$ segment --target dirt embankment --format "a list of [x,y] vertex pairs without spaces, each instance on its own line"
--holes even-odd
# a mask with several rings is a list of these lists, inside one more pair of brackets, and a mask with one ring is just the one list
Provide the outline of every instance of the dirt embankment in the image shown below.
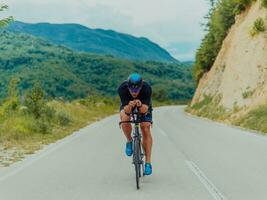
[[202,77],[194,97],[191,105],[194,105],[200,102],[207,96],[215,97],[216,96],[220,97],[218,104],[230,110],[237,106],[241,108],[240,111],[248,111],[258,105],[266,103],[267,97],[267,32],[262,32],[252,36],[251,30],[256,20],[260,18],[267,22],[267,10],[261,6],[261,1],[259,0],[244,12],[240,15],[236,17],[236,22],[230,30],[228,35],[224,41],[221,49],[211,70]]
[[[190,107],[188,109],[191,113],[202,116],[228,122],[233,124],[242,125],[241,121],[244,121],[244,117],[250,117],[253,111],[255,117],[259,117],[259,113],[254,112],[256,110],[261,106],[261,109],[267,108],[267,31],[260,31],[252,33],[253,28],[257,20],[260,20],[264,22],[264,26],[267,27],[267,9],[261,5],[262,0],[258,0],[244,12],[236,17],[236,21],[229,31],[215,62],[210,71],[203,76],[200,81]],[[267,115],[264,119],[261,119],[263,124],[267,119]],[[253,127],[253,129],[257,129],[257,127]]]

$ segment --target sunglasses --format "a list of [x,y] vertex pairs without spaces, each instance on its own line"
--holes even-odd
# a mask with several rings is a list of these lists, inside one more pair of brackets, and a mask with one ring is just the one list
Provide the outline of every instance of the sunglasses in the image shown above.
[[141,87],[137,87],[131,86],[133,87],[128,87],[129,91],[132,93],[139,93],[141,89]]

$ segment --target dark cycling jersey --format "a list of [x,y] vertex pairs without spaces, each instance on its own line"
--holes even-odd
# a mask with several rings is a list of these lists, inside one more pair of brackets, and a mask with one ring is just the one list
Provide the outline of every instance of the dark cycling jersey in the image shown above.
[[123,110],[126,105],[128,105],[129,102],[135,99],[139,99],[142,103],[148,106],[149,106],[148,111],[146,114],[141,115],[141,122],[149,122],[152,124],[152,102],[151,97],[152,93],[152,89],[150,85],[145,81],[143,81],[143,85],[137,97],[135,98],[132,97],[129,91],[127,81],[125,81],[119,86],[118,91],[118,93],[120,97],[121,103],[120,107],[120,111]]
[[143,81],[143,85],[137,97],[135,98],[133,98],[129,91],[127,81],[125,81],[119,86],[118,91],[118,93],[120,97],[121,103],[121,105],[120,110],[121,110],[131,101],[135,99],[139,99],[142,103],[150,107],[152,106],[151,96],[152,94],[152,89],[150,85],[145,81]]

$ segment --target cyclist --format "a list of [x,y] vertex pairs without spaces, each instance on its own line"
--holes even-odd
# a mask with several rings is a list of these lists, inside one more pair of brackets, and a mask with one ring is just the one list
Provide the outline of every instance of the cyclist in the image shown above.
[[[141,121],[140,125],[143,138],[142,144],[145,154],[145,172],[144,170],[145,175],[151,175],[152,173],[151,157],[152,143],[153,141],[151,133],[152,115],[152,100],[151,102],[152,89],[150,85],[145,81],[144,82],[140,75],[136,73],[131,73],[128,79],[121,84],[118,89],[118,93],[120,97],[121,102],[120,111],[120,115],[121,121],[129,121],[131,117],[130,116],[133,108],[137,107],[141,116]],[[133,145],[131,133],[132,131],[132,125],[129,123],[122,124],[122,129],[127,139],[126,148],[126,155],[130,157],[133,153]]]

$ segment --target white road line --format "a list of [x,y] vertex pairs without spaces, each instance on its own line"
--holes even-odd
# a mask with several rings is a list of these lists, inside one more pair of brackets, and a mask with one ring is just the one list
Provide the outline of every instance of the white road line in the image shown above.
[[[215,200],[226,200],[226,198],[216,187],[207,177],[196,164],[192,161],[186,160],[186,163],[192,172],[197,176],[200,181],[205,187],[211,195]],[[158,126],[157,125],[157,129],[163,136],[168,137],[168,135]],[[186,154],[185,156],[187,157]]]
[[198,177],[200,181],[205,187],[211,195],[215,200],[226,200],[226,198],[216,187],[206,176],[201,170],[194,162],[190,161],[187,160],[186,163],[193,173]]

